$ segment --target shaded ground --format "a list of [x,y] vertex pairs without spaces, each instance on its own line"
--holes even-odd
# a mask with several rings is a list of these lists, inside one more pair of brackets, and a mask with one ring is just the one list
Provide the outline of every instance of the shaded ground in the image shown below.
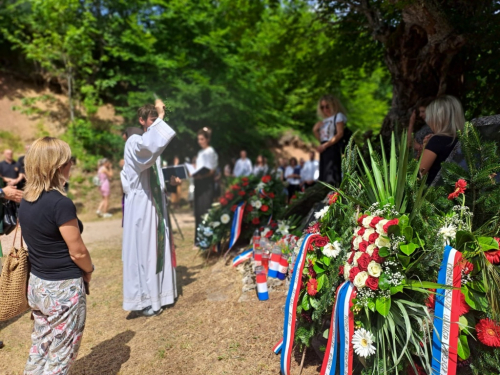
[[[96,271],[91,286],[91,294],[88,298],[88,319],[81,350],[70,375],[148,374],[279,374],[279,358],[272,353],[271,349],[281,334],[285,295],[280,293],[271,294],[268,302],[258,302],[257,298],[244,302],[238,302],[242,285],[239,273],[214,257],[208,263],[192,249],[193,224],[191,215],[179,214],[178,219],[183,227],[185,238],[183,242],[176,233],[178,267],[177,271],[180,295],[176,304],[158,317],[127,319],[129,313],[122,310],[121,220],[117,219],[85,223],[84,237],[96,265]],[[9,322],[0,323],[0,338],[7,344],[0,352],[0,374],[21,374],[29,348],[32,323],[27,313]],[[318,374],[318,361],[311,355],[302,374]],[[293,373],[298,373],[299,352],[291,368]]]

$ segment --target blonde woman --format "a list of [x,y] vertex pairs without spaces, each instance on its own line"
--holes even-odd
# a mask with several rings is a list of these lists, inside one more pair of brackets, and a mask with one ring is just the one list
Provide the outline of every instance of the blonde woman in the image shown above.
[[77,215],[75,205],[65,194],[63,189],[64,183],[68,180],[72,164],[70,147],[63,141],[48,136],[35,141],[26,156],[26,171],[27,183],[19,211],[19,220],[28,249],[31,268],[28,289],[28,301],[34,315],[34,328],[32,334],[32,343],[24,373],[28,375],[55,374],[67,374],[78,353],[86,321],[86,296],[84,282],[89,283],[94,269],[90,255],[81,237],[83,226]]
[[110,188],[110,179],[112,178],[113,174],[111,162],[105,158],[99,161],[98,176],[100,184],[99,188],[102,198],[102,200],[99,205],[96,213],[100,217],[108,218],[112,216],[112,214],[108,213],[109,204]]
[[340,142],[344,135],[344,130],[347,120],[345,114],[345,110],[339,100],[334,95],[325,95],[319,100],[317,108],[317,114],[322,120],[316,123],[313,128],[313,133],[320,143],[317,149],[320,154],[319,176],[319,180],[337,186],[341,183],[341,155],[342,151]]
[[463,130],[465,122],[464,113],[461,104],[457,98],[449,95],[445,95],[434,100],[426,109],[426,121],[431,129],[433,134],[424,149],[420,166],[420,170],[422,174],[427,174],[427,184],[431,184],[436,177],[441,168],[441,165],[448,157],[458,141],[457,134],[458,130]]

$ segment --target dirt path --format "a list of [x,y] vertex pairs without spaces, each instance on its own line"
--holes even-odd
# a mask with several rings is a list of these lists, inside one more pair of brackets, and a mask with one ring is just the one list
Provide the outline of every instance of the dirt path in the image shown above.
[[[282,309],[285,299],[284,292],[271,294],[269,301],[260,303],[255,299],[239,302],[242,287],[240,274],[214,257],[209,263],[192,248],[193,218],[188,214],[178,214],[177,218],[185,236],[184,240],[176,233],[178,267],[177,272],[180,296],[176,304],[157,317],[129,319],[129,313],[122,310],[121,220],[115,219],[85,223],[84,239],[92,255],[96,270],[91,286],[91,294],[88,298],[88,318],[82,346],[70,375],[152,374],[279,374],[279,358],[272,353],[271,348],[280,337],[283,314]],[[21,374],[29,348],[32,323],[27,313],[20,317],[0,324],[0,337],[6,345],[0,352],[0,374]],[[312,362],[302,374],[316,374],[318,362]],[[297,368],[297,359],[291,367]]]

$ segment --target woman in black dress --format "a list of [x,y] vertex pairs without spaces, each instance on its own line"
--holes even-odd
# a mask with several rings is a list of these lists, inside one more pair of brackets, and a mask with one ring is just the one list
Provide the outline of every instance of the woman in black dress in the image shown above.
[[341,172],[341,157],[342,151],[340,142],[344,134],[344,129],[347,119],[344,113],[345,111],[342,105],[338,99],[332,95],[325,95],[319,101],[317,109],[317,114],[322,120],[315,124],[313,130],[314,135],[321,143],[317,149],[320,154],[320,164],[319,169],[320,171],[319,180],[335,186],[339,185],[342,177]]

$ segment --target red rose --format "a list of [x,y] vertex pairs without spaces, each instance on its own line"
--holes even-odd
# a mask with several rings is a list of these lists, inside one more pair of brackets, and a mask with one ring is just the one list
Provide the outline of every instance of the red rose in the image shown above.
[[376,239],[378,239],[379,235],[378,233],[372,233],[369,237],[369,244],[371,244],[375,243]]
[[261,211],[266,212],[269,210],[269,206],[265,205],[262,205],[261,207]]
[[455,189],[453,193],[449,194],[448,199],[450,200],[458,197],[460,194],[464,194],[467,184],[466,180],[460,179],[456,182],[455,187]]
[[370,227],[375,228],[378,223],[382,220],[382,217],[374,217],[370,223]]
[[260,221],[258,217],[256,217],[252,219],[252,224],[257,225],[261,222]]
[[321,237],[318,237],[313,240],[316,246],[321,247],[323,247],[329,242],[328,237],[324,237],[320,236]]
[[250,205],[252,204],[246,204],[245,209],[246,212],[251,212],[253,209],[254,208]]
[[484,252],[484,254],[488,261],[492,264],[499,264],[500,262],[500,250],[494,250],[490,251]]
[[366,250],[369,244],[367,241],[362,241],[359,245],[359,251],[364,252],[366,252]]
[[318,283],[316,279],[313,278],[309,280],[307,284],[307,292],[310,296],[314,296],[318,293],[317,292]]
[[386,232],[388,232],[389,227],[394,225],[398,225],[399,221],[397,218],[395,219],[390,220],[383,226],[383,230]]
[[371,289],[373,290],[377,290],[378,289],[379,279],[371,276],[370,275],[366,281],[365,285]]
[[231,209],[234,213],[235,212],[237,208],[237,205],[233,205]]
[[359,272],[361,272],[361,271],[358,267],[354,267],[350,269],[349,279],[352,283],[354,280],[354,279]]
[[239,190],[241,189],[239,185],[237,184],[233,185],[231,187],[232,190]]
[[249,182],[247,181],[245,181],[243,182],[242,183],[243,186],[248,186],[249,184]]
[[266,234],[265,237],[268,238],[269,238],[273,235],[273,231],[269,230]]
[[357,261],[359,269],[362,271],[367,271],[368,264],[371,262],[371,258],[367,253],[363,253],[358,259]]
[[375,248],[372,255],[372,260],[380,264],[382,264],[385,260],[385,258],[381,257],[380,257],[379,253],[379,249],[377,248]]
[[343,276],[344,274],[344,265],[341,265],[339,268],[339,272],[338,276]]
[[266,175],[264,176],[263,176],[261,180],[262,180],[263,183],[269,183],[271,181],[271,177],[270,175]]
[[270,191],[267,195],[270,199],[274,199],[275,198],[275,194],[271,192]]
[[[359,236],[363,236],[366,230],[363,226],[359,231],[358,229],[357,235]],[[353,240],[355,238],[354,236]]]
[[350,257],[349,257],[347,262],[348,264],[352,264],[354,256],[355,256],[355,251],[352,251]]
[[241,196],[244,196],[245,194],[245,192],[241,190],[242,191],[240,191],[237,193]]
[[223,198],[220,198],[219,200],[220,204],[224,206],[228,204],[228,203],[227,199]]
[[232,200],[234,198],[234,194],[230,192],[228,192],[225,194],[225,198],[229,200]]
[[361,227],[363,219],[367,217],[369,215],[362,215],[362,216],[358,218],[357,222]]

